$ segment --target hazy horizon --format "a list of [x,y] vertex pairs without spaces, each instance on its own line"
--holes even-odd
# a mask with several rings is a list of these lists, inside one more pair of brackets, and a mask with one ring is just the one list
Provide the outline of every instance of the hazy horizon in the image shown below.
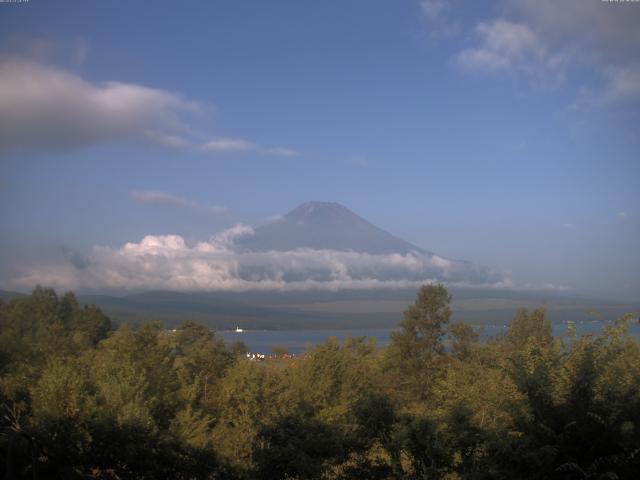
[[[433,280],[459,287],[549,291],[625,300],[640,300],[640,197],[638,193],[640,138],[640,4],[632,2],[509,0],[464,4],[442,0],[307,2],[159,2],[116,8],[105,3],[65,2],[63,6],[34,2],[0,4],[0,203],[5,226],[0,241],[0,289],[25,291],[36,284],[103,292],[152,290],[207,291],[402,288]],[[281,248],[256,252],[242,248],[241,238],[255,236],[260,226],[276,224],[291,210],[308,201],[337,202],[380,229],[425,251],[353,251],[332,247]],[[370,231],[353,221],[352,238]]]

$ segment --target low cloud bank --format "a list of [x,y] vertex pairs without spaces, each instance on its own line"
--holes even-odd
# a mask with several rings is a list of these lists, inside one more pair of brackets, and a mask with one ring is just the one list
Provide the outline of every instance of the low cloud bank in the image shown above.
[[416,287],[427,282],[443,282],[452,286],[480,286],[509,287],[511,283],[502,272],[468,263],[420,253],[375,255],[361,252],[302,248],[286,251],[253,252],[239,250],[235,245],[236,238],[254,234],[252,227],[237,225],[208,240],[190,246],[179,235],[147,236],[139,243],[127,243],[119,248],[95,246],[91,255],[81,262],[68,260],[63,264],[31,267],[13,281],[17,287],[31,287],[37,284],[51,285],[63,289],[124,290],[140,290],[163,289],[177,291],[282,291],[399,288]]

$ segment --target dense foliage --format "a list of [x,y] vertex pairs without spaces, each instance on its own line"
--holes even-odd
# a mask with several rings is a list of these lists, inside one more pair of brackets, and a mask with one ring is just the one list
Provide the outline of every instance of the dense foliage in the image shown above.
[[640,343],[627,333],[632,318],[622,319],[598,335],[577,337],[571,327],[562,338],[554,338],[543,311],[520,311],[505,335],[484,343],[468,324],[450,324],[450,297],[444,286],[423,286],[413,306],[409,307],[389,347],[379,349],[368,339],[329,340],[302,356],[257,362],[246,359],[242,345],[227,345],[203,326],[188,322],[176,331],[164,331],[158,323],[115,329],[98,308],[79,305],[72,292],[58,297],[52,289],[36,288],[31,295],[0,304],[0,460],[5,478],[186,479],[559,479],[636,478],[640,468]]

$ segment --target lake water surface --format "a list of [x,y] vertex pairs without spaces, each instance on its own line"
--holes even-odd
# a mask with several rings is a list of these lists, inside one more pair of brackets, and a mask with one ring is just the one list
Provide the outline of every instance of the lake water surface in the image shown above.
[[[306,330],[250,330],[239,333],[232,331],[221,331],[215,332],[227,342],[242,341],[248,348],[250,352],[270,354],[274,346],[286,347],[291,354],[300,354],[311,349],[315,345],[324,342],[333,336],[342,341],[349,337],[361,337],[374,338],[379,346],[386,346],[390,341],[391,332],[395,329],[350,329]],[[595,321],[593,322],[579,322],[575,324],[578,335],[593,334],[599,333],[607,324]],[[485,325],[477,328],[484,338],[489,338],[507,330],[508,325]],[[553,324],[553,335],[560,336],[566,333],[567,329],[566,324]],[[640,323],[634,322],[630,333],[640,339]]]

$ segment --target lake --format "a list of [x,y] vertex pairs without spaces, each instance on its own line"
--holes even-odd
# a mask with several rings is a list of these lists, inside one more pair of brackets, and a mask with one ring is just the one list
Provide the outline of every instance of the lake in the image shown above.
[[[395,329],[383,328],[379,329],[340,329],[306,330],[246,330],[240,334],[234,331],[219,331],[215,333],[220,336],[227,342],[243,341],[251,353],[271,354],[273,346],[279,346],[287,348],[289,353],[296,354],[304,353],[315,345],[324,342],[331,337],[335,337],[341,340],[351,337],[366,337],[376,339],[378,346],[386,346],[390,341],[390,334]],[[608,324],[596,321],[576,322],[576,328],[578,335],[597,334]],[[508,325],[485,325],[483,326],[473,326],[481,332],[483,338],[489,338],[507,330]],[[553,335],[560,336],[566,333],[567,328],[566,324],[553,324]],[[636,322],[632,325],[631,332],[636,338],[640,338],[640,324]]]

